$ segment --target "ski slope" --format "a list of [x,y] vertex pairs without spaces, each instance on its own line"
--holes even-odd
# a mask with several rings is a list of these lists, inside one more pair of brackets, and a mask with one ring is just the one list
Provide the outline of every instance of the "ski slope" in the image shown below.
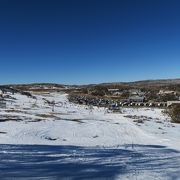
[[[162,113],[163,109],[143,108],[123,108],[121,113],[105,113],[106,109],[94,107],[92,111],[86,106],[73,104],[67,101],[67,94],[59,93],[45,95],[36,95],[36,100],[23,95],[18,94],[10,95],[17,100],[7,102],[7,109],[0,109],[0,116],[1,121],[0,128],[0,143],[1,151],[0,174],[6,179],[25,177],[35,177],[32,179],[115,179],[178,179],[180,176],[180,125],[171,123],[169,118]],[[56,104],[53,112],[53,107],[46,102],[55,101]],[[33,165],[43,172],[45,176],[37,173]],[[76,171],[72,175],[69,171]],[[67,173],[65,168],[70,168]],[[77,170],[76,165],[81,166]],[[31,168],[31,172],[27,171]]]

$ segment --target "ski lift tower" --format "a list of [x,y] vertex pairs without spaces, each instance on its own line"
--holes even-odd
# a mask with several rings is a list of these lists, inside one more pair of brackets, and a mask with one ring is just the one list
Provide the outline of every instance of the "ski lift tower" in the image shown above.
[[3,98],[3,92],[0,88],[0,98]]
[[6,108],[6,102],[3,97],[3,92],[4,91],[0,90],[0,108],[2,109]]

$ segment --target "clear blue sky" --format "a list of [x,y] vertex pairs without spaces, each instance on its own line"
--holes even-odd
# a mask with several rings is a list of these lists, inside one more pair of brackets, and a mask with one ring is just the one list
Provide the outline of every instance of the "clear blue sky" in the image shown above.
[[174,78],[180,78],[180,0],[0,0],[0,84],[15,83],[48,82],[64,83],[69,84],[97,83],[102,82],[129,81],[145,79]]

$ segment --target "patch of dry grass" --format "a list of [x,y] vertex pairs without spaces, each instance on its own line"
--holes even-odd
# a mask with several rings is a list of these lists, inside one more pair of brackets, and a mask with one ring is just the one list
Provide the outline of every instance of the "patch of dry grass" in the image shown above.
[[5,110],[5,112],[10,113],[16,113],[29,114],[27,111],[24,111],[16,109],[8,109],[10,110]]
[[43,118],[56,118],[58,117],[53,114],[48,114],[50,113],[46,114],[36,114],[36,116]]
[[0,122],[11,121],[22,121],[24,117],[17,116],[13,115],[1,115],[0,118]]

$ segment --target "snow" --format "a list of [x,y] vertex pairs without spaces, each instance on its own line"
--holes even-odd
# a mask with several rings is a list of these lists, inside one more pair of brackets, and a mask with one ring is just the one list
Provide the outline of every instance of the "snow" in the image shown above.
[[[105,109],[94,107],[93,112],[86,106],[73,104],[67,101],[67,94],[57,93],[42,95],[36,95],[37,100],[23,95],[18,94],[10,95],[16,99],[14,103],[10,102],[7,103],[7,109],[0,109],[0,116],[1,122],[0,131],[1,157],[17,166],[20,155],[23,151],[23,164],[28,167],[35,161],[34,157],[39,158],[38,153],[43,158],[48,159],[49,167],[53,166],[53,162],[63,163],[73,171],[76,170],[75,165],[76,163],[87,171],[75,173],[74,178],[69,175],[67,179],[87,179],[86,173],[94,179],[105,179],[104,174],[104,170],[109,172],[105,175],[111,179],[147,179],[176,179],[180,176],[180,140],[180,125],[171,123],[169,118],[163,113],[163,109],[153,108],[123,108],[121,113],[105,113]],[[2,172],[3,160],[0,164],[0,174],[4,174],[9,180],[8,172],[13,174],[14,177],[20,177],[19,173],[29,173],[24,169],[16,168],[17,173],[11,172],[12,169],[4,173]],[[35,173],[33,179],[36,177],[43,179],[57,179],[46,172],[46,178],[40,177],[32,167],[32,173]],[[61,166],[62,173],[57,174],[54,170],[55,176],[65,180],[65,172]],[[51,101],[55,101],[55,111],[52,113],[52,106],[46,103],[44,99]],[[30,152],[30,157],[32,161],[28,162],[26,158]],[[136,119],[143,119],[143,123],[138,123]],[[168,169],[165,173],[159,169]],[[15,153],[17,156],[12,156],[11,153]],[[48,149],[46,153],[43,148]],[[44,170],[48,167],[44,166]],[[84,168],[86,165],[88,168]],[[6,121],[1,120],[6,119]]]
[[[94,146],[115,146],[127,144],[135,144],[152,145],[157,144],[172,147],[170,148],[180,149],[180,143],[178,140],[180,137],[180,126],[172,124],[168,118],[162,113],[162,109],[142,108],[124,108],[122,114],[112,114],[114,113],[105,114],[104,108],[94,108],[92,114],[88,108],[89,107],[72,104],[68,102],[66,94],[52,94],[44,96],[37,96],[37,100],[29,98],[19,94],[15,94],[14,97],[16,100],[15,104],[8,104],[6,110],[1,110],[0,115],[3,116],[14,116],[20,119],[22,121],[6,121],[1,124],[0,131],[8,133],[6,134],[0,134],[0,144],[33,144],[56,145]],[[137,124],[132,121],[134,120],[128,117],[129,116],[145,117],[152,118],[141,124]],[[52,112],[52,107],[44,103],[44,98],[50,101],[55,100],[56,103],[55,112]],[[54,141],[47,140],[47,137],[57,139]],[[57,104],[61,102],[61,105]]]
[[74,146],[54,146],[40,145],[42,146],[34,145],[1,145],[0,155],[1,159],[0,166],[1,179],[11,179],[15,180],[24,179],[63,179],[73,180],[84,179],[106,179],[141,180],[145,179],[150,180],[155,179],[162,180],[179,179],[180,157],[179,152],[159,146],[149,146],[137,145],[132,148],[123,149],[119,148],[82,147]]

